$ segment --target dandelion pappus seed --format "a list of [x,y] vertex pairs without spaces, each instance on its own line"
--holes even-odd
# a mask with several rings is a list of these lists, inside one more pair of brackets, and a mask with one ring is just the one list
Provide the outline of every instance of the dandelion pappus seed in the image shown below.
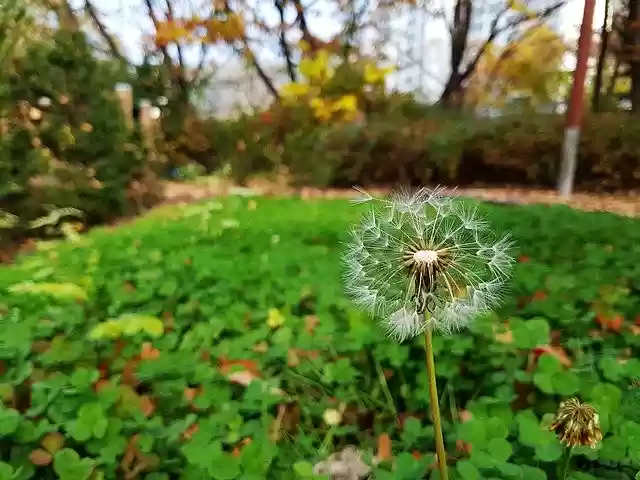
[[[351,230],[351,240],[343,257],[346,265],[345,280],[347,292],[359,306],[380,317],[384,327],[390,335],[401,341],[419,334],[428,326],[447,333],[465,326],[477,315],[489,311],[501,301],[514,260],[510,251],[513,244],[509,237],[495,238],[489,229],[489,223],[477,213],[477,207],[467,205],[451,195],[445,196],[441,188],[416,190],[400,189],[392,193],[389,199],[373,197],[359,187],[360,198],[367,198],[365,204],[369,207],[358,226]],[[428,321],[422,317],[426,310],[430,313]]]

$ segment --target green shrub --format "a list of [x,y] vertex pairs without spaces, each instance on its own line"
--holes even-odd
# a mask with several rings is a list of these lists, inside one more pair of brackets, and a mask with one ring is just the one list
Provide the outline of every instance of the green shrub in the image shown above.
[[116,216],[135,212],[154,203],[158,197],[155,179],[137,130],[130,131],[125,124],[114,90],[117,80],[122,77],[118,65],[96,59],[83,35],[61,32],[51,41],[31,44],[24,56],[16,60],[14,71],[0,101],[3,131],[0,140],[0,209],[18,216],[21,221],[19,228],[24,231],[30,220],[49,213],[53,207],[73,207],[85,211],[87,223],[97,223]]
[[[429,400],[420,342],[396,345],[345,299],[342,292],[340,252],[355,211],[344,201],[304,201],[293,199],[231,198],[178,208],[163,209],[120,229],[97,229],[81,239],[21,260],[17,265],[0,269],[0,393],[0,459],[0,471],[20,472],[15,479],[121,479],[135,470],[144,479],[306,479],[312,463],[350,443],[372,455],[383,432],[390,436],[396,470],[384,463],[375,470],[375,479],[424,479],[433,460],[433,432],[426,414]],[[571,475],[575,480],[631,479],[640,468],[640,422],[631,382],[640,375],[640,337],[635,317],[640,310],[640,229],[636,220],[605,214],[576,212],[561,206],[502,207],[481,205],[498,231],[511,231],[520,249],[514,280],[505,305],[497,314],[478,319],[467,332],[434,339],[446,440],[456,478],[551,479],[562,449],[547,427],[560,399],[576,395],[597,407],[605,436],[598,450],[576,449]],[[331,429],[323,422],[324,411],[344,405],[342,424]]]

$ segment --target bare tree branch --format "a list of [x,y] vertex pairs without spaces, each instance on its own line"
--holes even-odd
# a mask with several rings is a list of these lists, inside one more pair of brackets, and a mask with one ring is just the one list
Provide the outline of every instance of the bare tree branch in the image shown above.
[[[461,75],[463,80],[467,78],[475,69],[480,59],[490,44],[501,34],[525,23],[532,20],[528,15],[524,14],[519,15],[513,20],[501,27],[498,27],[500,21],[509,9],[509,7],[505,7],[493,20],[491,24],[490,34],[465,70]],[[566,0],[563,0],[537,13],[534,18],[537,22],[548,17],[566,4]]]
[[306,20],[305,7],[302,5],[301,0],[293,0],[293,3],[296,9],[297,13],[297,21],[302,32],[302,39],[308,42],[311,47],[311,49],[315,51],[319,47],[318,43],[315,38],[310,32],[307,19]]
[[[188,93],[188,85],[184,76],[184,72],[182,68],[178,69],[173,68],[173,64],[172,59],[166,46],[161,46],[160,50],[163,56],[163,62],[170,75],[176,82],[181,92],[185,97]],[[153,24],[155,29],[158,30],[160,23],[154,11],[152,0],[144,0],[147,9],[147,13]]]
[[[281,98],[279,93],[273,82],[262,67],[251,50],[245,33],[243,32],[241,39],[244,48],[247,53],[246,56],[243,52],[242,49],[237,47],[236,45],[232,45],[233,49],[238,55],[248,59],[252,66],[255,68],[256,72],[274,98],[279,102]],[[224,0],[225,10],[228,13],[234,14],[235,13],[231,7],[229,0]]]
[[96,26],[100,34],[107,44],[109,48],[111,55],[119,61],[126,62],[125,58],[120,49],[114,37],[109,32],[100,18],[97,10],[90,0],[85,0],[85,5],[84,3],[85,10],[89,15],[93,22]]
[[296,82],[297,78],[296,72],[296,68],[293,62],[290,48],[286,40],[285,21],[285,0],[275,0],[274,4],[279,13],[280,19],[279,43],[286,63],[287,72],[292,82]]

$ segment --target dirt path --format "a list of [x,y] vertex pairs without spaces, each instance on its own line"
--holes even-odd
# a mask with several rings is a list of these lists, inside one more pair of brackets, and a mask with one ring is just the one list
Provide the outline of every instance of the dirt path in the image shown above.
[[[517,204],[551,204],[562,203],[574,208],[586,211],[606,211],[632,217],[640,216],[640,195],[603,195],[578,193],[573,195],[568,202],[558,196],[555,191],[547,190],[534,190],[518,188],[461,188],[457,190],[461,195],[492,202]],[[175,182],[166,182],[165,187],[165,204],[189,202],[215,196],[224,195],[234,191],[234,187],[213,184],[205,185]],[[258,194],[269,195],[298,195],[302,198],[348,198],[354,195],[353,189],[318,189],[308,188],[294,189],[271,185],[264,183],[250,186],[251,190]],[[372,189],[372,193],[385,193],[385,190]]]

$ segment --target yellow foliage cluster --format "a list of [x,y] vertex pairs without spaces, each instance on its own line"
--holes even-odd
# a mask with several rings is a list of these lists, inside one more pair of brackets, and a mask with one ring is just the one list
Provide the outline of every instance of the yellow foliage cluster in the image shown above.
[[189,43],[194,42],[214,43],[218,41],[230,42],[242,38],[244,34],[245,28],[244,21],[240,15],[236,14],[230,14],[220,18],[210,18],[205,20],[195,17],[188,19],[179,19],[160,22],[156,25],[156,31],[154,40],[157,47],[162,47],[166,46],[170,43],[180,41]]
[[305,42],[301,42],[301,50],[307,54],[300,62],[299,70],[303,78],[301,81],[288,83],[279,90],[284,105],[295,105],[306,104],[313,110],[315,118],[319,121],[324,122],[335,119],[349,122],[356,119],[360,110],[358,99],[365,85],[376,86],[384,85],[386,77],[394,69],[378,67],[373,61],[362,62],[362,83],[357,91],[347,92],[338,97],[325,95],[326,86],[334,79],[336,69],[332,64],[332,58],[330,52],[323,49],[316,51],[314,55],[309,54],[309,49]]
[[501,48],[490,45],[482,57],[467,87],[467,97],[474,105],[502,107],[514,95],[527,97],[532,104],[538,105],[553,100],[554,92],[560,88],[559,76],[562,72],[562,60],[568,48],[563,39],[549,28],[541,24],[524,33],[522,37]]

